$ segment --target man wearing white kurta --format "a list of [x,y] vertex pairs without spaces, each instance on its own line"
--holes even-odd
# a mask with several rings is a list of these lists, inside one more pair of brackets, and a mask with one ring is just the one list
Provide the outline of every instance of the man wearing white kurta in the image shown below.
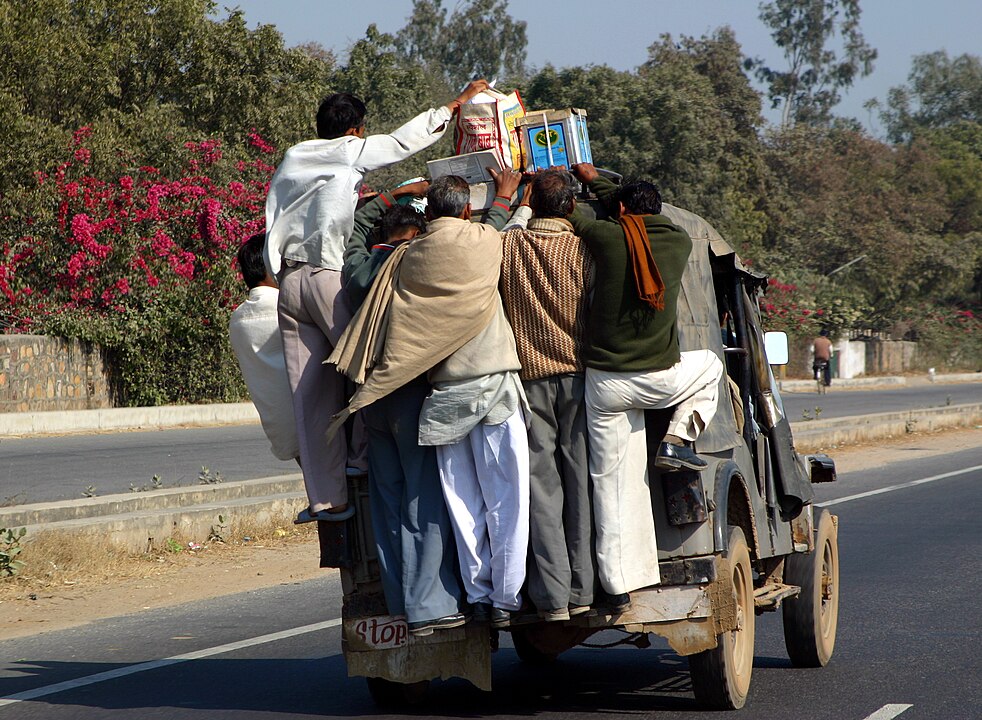
[[341,271],[345,246],[352,233],[358,192],[366,173],[399,162],[439,141],[457,107],[488,86],[484,80],[472,82],[458,98],[443,107],[424,112],[390,134],[365,137],[365,104],[349,94],[334,94],[323,101],[317,113],[317,138],[289,148],[271,181],[266,204],[266,265],[280,284],[279,318],[298,434],[300,454],[309,506],[297,521],[342,519],[349,516],[345,470],[348,465],[364,468],[366,459],[347,449],[344,434],[325,440],[331,417],[345,405],[344,379],[331,366],[323,365],[353,314],[342,288]]
[[277,308],[278,290],[275,283],[266,271],[263,262],[264,235],[260,234],[248,239],[239,249],[237,258],[244,281],[249,289],[249,296],[231,315],[229,326],[230,340],[252,400],[258,411],[263,429],[270,442],[273,455],[281,460],[298,459],[299,451],[290,390],[279,329]]

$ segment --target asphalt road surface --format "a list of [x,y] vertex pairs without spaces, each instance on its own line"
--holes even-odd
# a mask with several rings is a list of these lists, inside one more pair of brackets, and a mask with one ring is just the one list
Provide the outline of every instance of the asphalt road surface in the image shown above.
[[[793,670],[785,652],[779,613],[758,617],[753,680],[748,706],[737,717],[856,720],[977,719],[982,715],[982,620],[978,599],[982,594],[982,535],[978,531],[982,447],[927,459],[904,460],[888,466],[841,476],[838,483],[818,487],[820,497],[839,518],[841,608],[835,654],[825,669]],[[320,579],[99,622],[77,629],[0,642],[0,720],[165,718],[172,720],[325,717],[405,717],[381,714],[372,703],[363,680],[347,678],[339,644],[340,588],[334,574]],[[427,701],[410,716],[557,718],[657,717],[664,720],[723,717],[700,711],[692,697],[687,664],[657,639],[650,650],[574,648],[548,668],[522,665],[503,633],[502,649],[493,657],[495,692],[483,694],[459,679],[433,683]]]
[[[149,487],[153,475],[159,475],[165,487],[196,485],[202,466],[220,474],[227,480],[242,480],[299,472],[295,463],[278,461],[269,453],[269,445],[259,425],[28,438],[0,438],[0,504],[20,504],[80,498],[90,485],[98,495],[125,493],[133,487]],[[873,391],[836,391],[820,396],[815,393],[784,393],[784,400],[789,419],[793,422],[804,420],[804,414],[824,418],[982,401],[982,382],[953,385],[934,385]]]
[[131,484],[137,487],[148,487],[154,474],[160,476],[164,487],[195,485],[204,466],[213,474],[219,472],[225,480],[242,480],[300,472],[296,463],[279,461],[271,454],[268,442],[259,424],[221,427],[124,432],[89,435],[0,439],[0,503],[19,504],[81,498],[87,487],[93,486],[98,495],[128,492]]
[[815,392],[781,392],[787,416],[792,423],[805,419],[804,414],[822,419],[885,412],[891,412],[959,404],[982,402],[982,382],[944,385],[925,385],[879,390],[844,390],[837,388],[834,381],[826,394],[820,395]]

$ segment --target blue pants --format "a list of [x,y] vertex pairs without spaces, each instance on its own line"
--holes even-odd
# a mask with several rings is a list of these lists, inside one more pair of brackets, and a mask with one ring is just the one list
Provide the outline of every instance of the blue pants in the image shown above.
[[418,425],[421,406],[430,389],[428,383],[419,378],[362,410],[367,430],[370,500],[373,529],[378,549],[382,585],[390,614],[406,616],[409,622],[430,620],[459,612],[461,593],[460,582],[456,572],[456,552],[449,515],[442,493],[435,448],[418,446]]

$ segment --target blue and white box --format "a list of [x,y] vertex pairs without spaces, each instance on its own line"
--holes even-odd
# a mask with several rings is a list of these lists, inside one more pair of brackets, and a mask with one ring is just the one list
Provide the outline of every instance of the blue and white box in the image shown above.
[[593,161],[586,118],[586,110],[575,108],[558,110],[540,110],[527,112],[526,116],[518,121],[525,171],[532,172],[554,166],[563,166],[568,168],[575,164]]

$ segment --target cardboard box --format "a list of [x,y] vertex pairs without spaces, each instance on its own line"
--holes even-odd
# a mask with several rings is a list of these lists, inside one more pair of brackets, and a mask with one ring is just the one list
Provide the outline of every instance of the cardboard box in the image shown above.
[[568,168],[575,164],[584,162],[593,163],[586,118],[587,114],[585,110],[576,108],[528,111],[525,117],[517,121],[522,147],[524,168],[528,173],[554,166],[564,166]]

